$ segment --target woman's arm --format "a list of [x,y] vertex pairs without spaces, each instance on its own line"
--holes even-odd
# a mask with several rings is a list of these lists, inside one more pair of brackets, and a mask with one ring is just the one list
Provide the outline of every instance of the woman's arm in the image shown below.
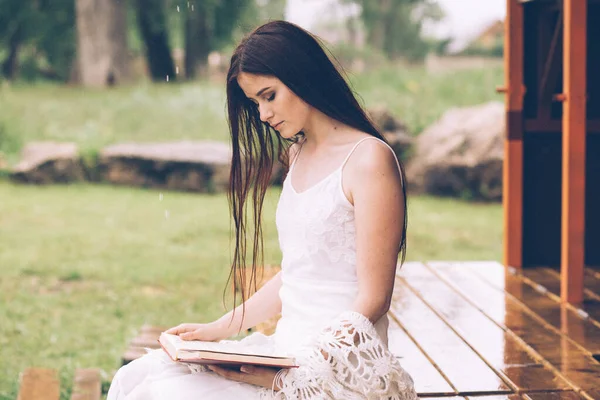
[[245,313],[242,320],[243,309],[241,305],[235,308],[235,313],[231,311],[220,318],[215,322],[222,326],[225,331],[231,336],[251,328],[264,321],[277,315],[281,310],[281,301],[279,295],[279,290],[281,287],[281,271],[265,284],[253,295],[245,301]]
[[348,164],[348,188],[351,194],[355,212],[357,267],[359,290],[353,309],[366,317],[373,323],[377,322],[389,309],[391,302],[404,218],[404,201],[401,178],[394,155],[391,150],[381,143],[369,139],[356,149],[357,156],[351,158]]

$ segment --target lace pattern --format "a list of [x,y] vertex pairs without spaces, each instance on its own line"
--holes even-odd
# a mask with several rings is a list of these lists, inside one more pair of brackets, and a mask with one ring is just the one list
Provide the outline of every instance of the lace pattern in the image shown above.
[[343,312],[332,324],[313,340],[311,346],[298,358],[299,368],[280,371],[274,383],[280,390],[261,390],[261,399],[273,399],[300,400],[369,399],[412,400],[417,399],[413,381],[390,351],[381,341],[372,323],[359,312]]
[[[280,236],[280,244],[287,263],[294,264],[299,261],[314,260],[313,265],[320,265],[326,260],[334,269],[336,265],[343,266],[354,265],[356,261],[354,210],[345,198],[341,199],[344,195],[341,189],[341,170],[339,169],[306,191],[298,194],[291,188],[282,193],[278,207],[277,223]],[[307,197],[318,201],[318,207],[314,207],[314,202],[304,202]],[[291,185],[289,173],[283,185]],[[294,210],[294,214],[278,212],[284,210]]]

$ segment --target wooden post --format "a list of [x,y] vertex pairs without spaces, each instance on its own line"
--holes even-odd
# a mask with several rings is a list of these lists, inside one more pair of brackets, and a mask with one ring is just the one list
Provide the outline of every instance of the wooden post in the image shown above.
[[562,302],[577,303],[583,302],[584,248],[585,226],[585,186],[586,110],[587,14],[587,0],[564,0],[564,87],[562,150],[562,211],[561,234],[561,298]]
[[507,85],[506,96],[506,128],[507,132],[504,145],[503,182],[504,238],[504,265],[516,268],[522,269],[523,217],[523,98],[525,90],[523,83],[523,7],[517,0],[507,0],[507,16],[505,22],[505,81]]

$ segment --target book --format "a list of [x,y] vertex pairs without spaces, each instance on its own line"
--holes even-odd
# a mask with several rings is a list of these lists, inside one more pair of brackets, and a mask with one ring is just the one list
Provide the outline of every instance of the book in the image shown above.
[[159,342],[162,348],[169,356],[173,361],[206,365],[216,365],[231,366],[252,365],[277,368],[292,368],[297,367],[295,359],[284,354],[277,354],[253,347],[247,347],[235,346],[235,343],[229,343],[209,342],[196,340],[188,341],[181,339],[178,335],[174,335],[163,332],[159,338]]

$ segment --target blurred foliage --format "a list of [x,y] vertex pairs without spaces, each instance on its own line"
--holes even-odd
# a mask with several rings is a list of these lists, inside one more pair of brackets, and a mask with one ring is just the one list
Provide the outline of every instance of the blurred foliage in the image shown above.
[[460,55],[471,56],[482,56],[495,57],[502,58],[504,54],[504,40],[501,38],[497,38],[492,45],[486,45],[478,43],[474,43],[461,52]]
[[365,28],[369,45],[374,48],[379,49],[392,59],[404,58],[411,61],[422,61],[431,48],[430,44],[422,35],[423,23],[441,20],[445,15],[437,0],[342,0],[347,4],[358,4],[361,8],[361,19]]
[[24,67],[19,71],[24,79],[30,80],[39,77],[58,80],[67,80],[70,74],[71,68],[75,53],[75,9],[73,0],[0,0],[0,53],[4,53],[4,58],[0,60],[2,64],[2,74],[6,77],[14,77],[16,72],[9,64],[9,56],[11,48],[16,49],[16,68],[20,65]]
[[[0,79],[20,79],[30,81],[41,79],[51,79],[65,82],[69,80],[76,53],[77,41],[75,0],[0,0]],[[205,48],[199,62],[204,63],[210,51],[230,48],[234,42],[251,28],[266,20],[283,18],[286,0],[159,0],[152,2],[128,0],[128,42],[131,53],[134,57],[145,52],[147,44],[140,32],[137,11],[143,6],[151,17],[152,31],[164,31],[166,35],[169,51],[189,45],[185,39],[186,21],[191,13],[196,13],[207,28],[205,35],[192,36],[194,42],[203,42]]]

